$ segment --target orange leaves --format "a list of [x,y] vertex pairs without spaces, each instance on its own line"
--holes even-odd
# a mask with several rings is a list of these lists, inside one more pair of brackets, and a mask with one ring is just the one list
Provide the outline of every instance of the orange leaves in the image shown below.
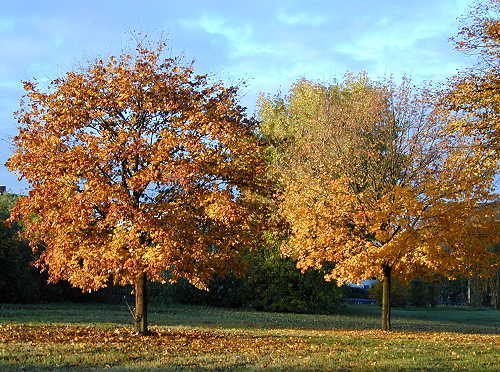
[[23,86],[24,90],[29,91],[27,92],[32,91],[35,89],[35,84],[32,82],[27,81],[23,81]]
[[77,368],[84,369],[187,369],[210,370],[220,369],[289,370],[364,370],[427,369],[431,366],[449,370],[458,368],[466,370],[494,371],[498,361],[499,336],[494,334],[440,333],[426,331],[418,332],[386,332],[371,330],[323,330],[261,329],[221,330],[152,327],[153,336],[140,336],[126,328],[101,329],[92,327],[64,326],[56,327],[10,324],[0,326],[0,340],[3,362],[20,370],[24,368],[67,369]]
[[[401,341],[419,341],[423,343],[445,343],[449,345],[482,344],[494,347],[499,347],[500,343],[498,335],[459,333],[433,332],[424,331],[420,332],[364,330],[301,331],[291,330],[276,331],[269,335],[265,334],[257,335],[242,333],[216,331],[201,329],[171,329],[160,327],[151,327],[152,336],[141,336],[129,328],[121,327],[105,329],[92,327],[62,326],[32,326],[17,324],[2,324],[0,328],[0,343],[28,343],[34,345],[48,345],[69,344],[92,345],[96,347],[114,348],[132,351],[140,351],[147,347],[161,350],[165,353],[245,353],[260,354],[282,350],[315,351],[334,349],[348,351],[352,347],[343,343],[347,340],[378,340],[383,343],[375,347],[371,346],[367,351],[372,351],[385,349],[384,342],[397,343]],[[324,344],[317,344],[314,340],[321,337],[329,340]],[[332,338],[345,341],[332,343]]]
[[241,353],[250,352],[255,355],[285,348],[292,349],[300,349],[308,346],[298,337],[288,337],[281,340],[273,337],[232,334],[207,330],[171,329],[151,327],[152,336],[141,336],[129,328],[100,329],[92,327],[46,326],[32,326],[8,324],[0,326],[0,342],[5,343],[19,342],[42,345],[74,344],[99,346],[109,349],[119,349],[123,351],[127,350],[131,352],[144,350],[145,347],[159,349],[166,354],[187,352],[192,354],[207,353]]
[[16,152],[8,161],[8,166],[31,184],[32,190],[18,205],[12,216],[27,221],[26,237],[35,245],[44,244],[38,264],[48,270],[51,280],[65,279],[86,290],[99,288],[110,282],[131,283],[139,272],[147,272],[151,280],[164,280],[163,273],[169,269],[173,279],[182,277],[202,283],[216,272],[225,270],[237,261],[239,243],[243,249],[259,226],[247,222],[257,214],[256,204],[244,202],[243,193],[261,189],[259,178],[264,170],[258,142],[254,134],[255,121],[246,118],[243,109],[237,103],[237,88],[225,88],[222,83],[210,84],[204,75],[194,75],[192,65],[183,66],[177,58],[161,59],[162,45],[155,49],[138,47],[137,54],[112,57],[107,61],[98,60],[81,71],[68,73],[64,78],[54,80],[45,93],[33,83],[25,82],[28,98],[16,116],[23,127],[15,140]]

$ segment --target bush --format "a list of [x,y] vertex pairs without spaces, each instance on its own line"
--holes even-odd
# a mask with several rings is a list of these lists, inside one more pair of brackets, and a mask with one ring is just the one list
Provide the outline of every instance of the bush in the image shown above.
[[435,282],[426,281],[420,278],[416,278],[409,283],[408,292],[408,296],[407,300],[408,304],[413,306],[420,307],[434,306],[437,304],[439,295],[439,284]]
[[184,280],[170,286],[170,291],[173,301],[180,303],[228,307],[248,307],[259,310],[277,312],[312,313],[330,313],[338,308],[343,291],[333,282],[324,282],[323,273],[314,270],[310,270],[303,274],[296,268],[292,260],[280,257],[279,250],[275,248],[249,254],[245,258],[247,268],[246,274],[239,278],[232,275],[224,277],[217,276],[208,285],[208,291],[199,290]]
[[244,279],[244,288],[247,306],[260,310],[280,312],[311,313],[327,313],[332,312],[338,308],[342,295],[342,290],[333,282],[325,282],[321,271],[309,270],[302,274],[296,267],[292,260],[280,257],[278,250],[271,250],[254,256],[251,268]]
[[208,284],[208,290],[201,290],[195,287],[183,279],[176,283],[170,286],[169,290],[171,297],[174,302],[185,304],[203,305],[225,307],[234,308],[244,306],[244,296],[242,290],[243,282],[243,278],[238,278],[232,275],[225,276],[227,277],[217,276]]
[[41,296],[39,283],[38,274],[28,263],[33,259],[31,250],[26,243],[17,239],[17,234],[20,227],[14,224],[10,225],[5,222],[10,215],[10,211],[17,198],[15,195],[4,194],[0,196],[0,266],[2,270],[0,274],[0,302],[17,303],[35,302],[39,301]]

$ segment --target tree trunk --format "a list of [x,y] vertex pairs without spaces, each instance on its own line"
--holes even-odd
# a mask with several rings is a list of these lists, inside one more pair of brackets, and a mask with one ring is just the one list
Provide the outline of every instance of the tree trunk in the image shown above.
[[139,333],[143,335],[148,335],[147,310],[147,302],[146,279],[146,273],[142,273],[137,276],[135,282],[135,314],[134,318],[135,322],[135,330]]
[[491,280],[491,304],[496,310],[500,310],[500,271],[497,271],[493,276]]
[[383,273],[384,277],[383,282],[382,307],[382,330],[391,330],[391,297],[390,299],[391,291],[391,274],[392,268],[389,266],[383,266]]
[[481,289],[481,279],[478,277],[473,277],[468,279],[468,305],[476,307],[480,307],[482,304],[483,291]]

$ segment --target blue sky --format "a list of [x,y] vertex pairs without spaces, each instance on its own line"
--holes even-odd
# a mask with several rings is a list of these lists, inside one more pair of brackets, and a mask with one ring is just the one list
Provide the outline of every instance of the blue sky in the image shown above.
[[97,57],[116,55],[133,46],[133,32],[148,34],[153,39],[166,38],[170,48],[168,53],[196,60],[197,71],[209,74],[232,85],[246,79],[246,87],[241,90],[241,101],[253,114],[258,93],[286,92],[292,82],[301,77],[327,82],[340,78],[347,72],[365,71],[374,78],[392,75],[399,77],[405,74],[420,82],[426,80],[441,81],[474,62],[454,50],[449,38],[458,30],[457,18],[467,12],[470,0],[381,0],[235,1],[172,1],[88,0],[84,1],[44,0],[2,1],[0,16],[0,49],[3,53],[0,64],[0,184],[7,185],[11,192],[26,192],[26,185],[17,181],[16,176],[8,172],[3,165],[12,151],[11,140],[17,131],[17,124],[12,116],[23,94],[21,81],[36,78],[43,85],[68,71],[77,69]]

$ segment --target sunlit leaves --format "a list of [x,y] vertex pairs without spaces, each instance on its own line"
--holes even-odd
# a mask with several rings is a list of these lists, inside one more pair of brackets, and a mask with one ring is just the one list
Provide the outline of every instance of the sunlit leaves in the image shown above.
[[490,272],[499,265],[498,256],[487,250],[487,245],[499,240],[497,215],[498,211],[493,192],[494,168],[478,160],[470,146],[470,138],[458,138],[446,130],[446,122],[434,110],[433,103],[425,91],[420,91],[405,79],[400,86],[390,81],[377,83],[363,75],[347,77],[344,82],[328,86],[301,80],[292,89],[287,97],[261,98],[262,129],[270,144],[273,169],[284,187],[280,197],[280,210],[290,227],[291,237],[282,249],[284,254],[297,259],[297,266],[303,270],[325,266],[332,269],[326,279],[335,279],[340,283],[376,278],[382,279],[382,267],[391,267],[399,277],[408,278],[428,272],[437,272],[448,275]]
[[486,0],[482,2],[477,2],[461,20],[461,28],[454,40],[456,48],[476,57],[476,63],[474,67],[461,72],[450,80],[448,85],[438,98],[442,109],[442,114],[448,116],[450,123],[449,128],[453,131],[471,137],[475,140],[473,147],[479,157],[483,157],[483,161],[498,166],[500,146],[500,3],[496,0]]
[[31,192],[18,203],[12,218],[26,221],[25,234],[40,254],[36,266],[48,271],[50,280],[66,280],[85,290],[93,290],[111,284],[131,284],[139,273],[146,272],[150,280],[165,281],[183,277],[202,287],[216,272],[238,271],[239,250],[251,246],[259,223],[255,206],[249,195],[260,187],[258,180],[264,169],[257,140],[254,135],[255,121],[246,117],[244,109],[237,104],[237,88],[210,82],[205,75],[196,75],[191,64],[185,65],[177,58],[162,58],[163,44],[152,50],[139,45],[134,53],[95,61],[82,70],[68,73],[43,90],[34,82],[25,82],[26,97],[16,116],[21,126],[15,141],[16,151],[7,164],[31,185]]

